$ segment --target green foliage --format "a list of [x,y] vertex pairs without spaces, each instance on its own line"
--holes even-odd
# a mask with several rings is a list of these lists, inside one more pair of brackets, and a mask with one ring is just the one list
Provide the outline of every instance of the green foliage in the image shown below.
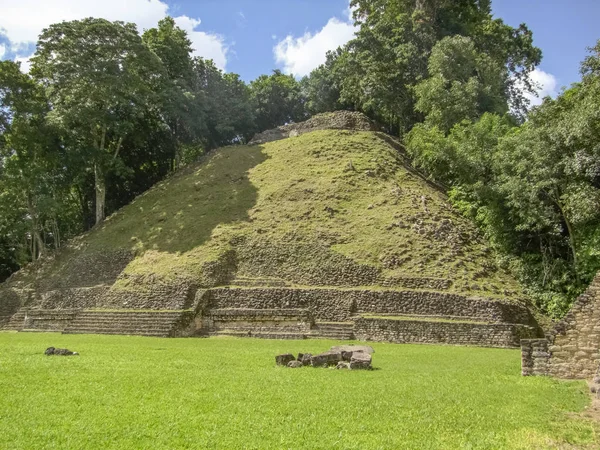
[[52,25],[39,36],[36,53],[32,60],[32,73],[44,85],[51,107],[48,116],[49,122],[63,129],[69,136],[71,150],[77,153],[88,169],[94,171],[96,194],[96,224],[105,218],[106,174],[118,164],[123,141],[134,129],[137,119],[147,114],[158,115],[162,93],[166,86],[166,73],[161,61],[143,42],[133,24],[89,18],[80,21],[64,22]]
[[533,46],[531,33],[525,25],[513,28],[492,17],[490,1],[468,0],[443,0],[427,1],[401,0],[353,0],[354,17],[359,29],[355,37],[345,47],[330,55],[325,65],[314,71],[305,83],[309,110],[326,110],[337,104],[363,111],[387,127],[389,132],[402,135],[423,119],[420,112],[431,115],[430,121],[445,131],[464,119],[476,120],[483,112],[506,113],[510,108],[517,117],[521,117],[527,105],[522,91],[532,91],[529,75],[541,59],[541,51]]
[[292,122],[297,122],[307,118],[305,111],[304,102],[301,93],[300,83],[291,75],[285,75],[278,70],[274,70],[270,76],[262,75],[250,83],[250,89],[251,97],[255,111],[255,122],[258,130],[262,131]]
[[[449,114],[448,110],[435,111],[442,103],[432,100],[424,124],[416,125],[406,137],[407,148],[417,166],[451,187],[450,195],[455,205],[465,214],[475,219],[481,225],[491,242],[507,256],[510,265],[529,289],[541,308],[557,318],[564,314],[573,300],[600,269],[598,247],[600,231],[600,116],[597,106],[600,101],[600,74],[596,71],[598,55],[596,47],[582,65],[582,81],[563,93],[555,100],[547,99],[530,113],[527,122],[517,128],[512,120],[485,113],[479,120],[460,123],[445,133],[436,126],[442,114]],[[430,79],[423,83],[423,94],[427,99],[435,88]],[[468,65],[463,61],[459,66],[463,68]]]
[[196,57],[193,64],[194,87],[198,100],[203,102],[206,120],[206,131],[204,136],[201,140],[208,149],[212,149],[229,144],[243,142],[249,140],[255,128],[250,89],[236,74],[230,73],[225,74],[215,66],[211,60],[204,60]]
[[464,120],[475,120],[486,112],[501,114],[507,113],[507,101],[504,94],[506,72],[504,68],[495,64],[489,56],[478,52],[472,39],[460,36],[443,38],[433,47],[429,62],[429,77],[414,88],[417,100],[415,108],[426,116],[426,123],[436,126],[446,133],[456,124]]
[[[60,448],[116,449],[131,448],[175,449],[194,448],[239,448],[374,449],[387,448],[420,449],[427,448],[522,449],[598,445],[598,424],[582,415],[589,402],[589,389],[583,381],[561,381],[546,377],[520,377],[520,352],[512,350],[422,345],[374,344],[374,371],[325,370],[310,367],[291,369],[275,366],[275,354],[324,351],[337,342],[321,340],[293,341],[223,338],[195,339],[162,339],[124,336],[68,335],[41,333],[0,333],[3,354],[0,369],[1,404],[4,420],[0,422],[0,448],[46,448],[51,444]],[[79,351],[80,357],[47,357],[42,352],[50,345]],[[22,386],[36,386],[24,395]]]

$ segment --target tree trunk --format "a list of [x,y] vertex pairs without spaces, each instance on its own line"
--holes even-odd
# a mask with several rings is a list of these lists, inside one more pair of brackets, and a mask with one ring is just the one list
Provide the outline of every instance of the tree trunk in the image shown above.
[[95,185],[96,207],[96,226],[103,221],[105,217],[105,210],[106,188],[106,184],[104,174],[97,163],[94,166]]
[[578,256],[577,258],[575,236],[573,227],[566,213],[558,195],[555,201],[558,207],[565,222],[569,236],[569,240],[573,258],[573,264],[577,282],[578,283],[580,282],[579,271]]
[[31,246],[31,256],[33,262],[44,254],[43,253],[45,246],[41,237],[39,233],[38,226],[38,217],[37,212],[34,206],[31,194],[27,194],[27,203],[29,216],[31,217],[31,237],[32,241]]

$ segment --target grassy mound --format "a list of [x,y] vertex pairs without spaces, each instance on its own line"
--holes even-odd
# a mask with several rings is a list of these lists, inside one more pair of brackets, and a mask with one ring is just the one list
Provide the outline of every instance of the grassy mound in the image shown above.
[[115,288],[127,289],[132,280],[186,278],[204,286],[226,284],[235,278],[280,278],[292,285],[402,287],[405,278],[432,279],[431,289],[438,289],[435,280],[448,281],[448,290],[474,296],[517,298],[522,294],[513,279],[495,266],[493,257],[471,224],[454,211],[444,195],[404,165],[402,157],[385,136],[376,133],[324,130],[262,145],[226,147],[216,151],[197,164],[160,183],[112,216],[100,227],[77,240],[52,263],[37,269],[37,278],[55,285],[81,272],[81,259],[88,255],[93,264],[95,254],[128,250],[135,254],[117,281]]
[[[274,355],[285,352],[322,351],[333,345],[332,341],[275,341],[226,338],[212,339],[163,339],[114,336],[77,336],[50,334],[0,333],[1,360],[0,369],[0,448],[171,449],[189,448],[254,449],[308,448],[313,449],[459,449],[597,448],[598,425],[579,415],[589,402],[586,384],[580,381],[560,381],[544,377],[523,378],[519,373],[520,355],[518,351],[459,347],[374,344],[374,371],[345,371],[307,368],[289,369],[274,365]],[[47,357],[42,353],[49,344],[81,352],[79,357]]]

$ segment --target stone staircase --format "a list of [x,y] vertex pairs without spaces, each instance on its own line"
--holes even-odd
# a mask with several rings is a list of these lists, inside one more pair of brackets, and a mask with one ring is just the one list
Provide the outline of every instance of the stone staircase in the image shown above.
[[316,322],[312,328],[311,333],[308,337],[314,339],[350,340],[354,340],[354,322]]
[[311,320],[307,309],[292,308],[262,309],[238,308],[221,308],[208,310],[203,317],[203,325],[208,330],[208,334],[214,336],[220,336],[224,335],[231,336],[279,339],[304,339],[306,334],[310,332]]
[[193,313],[186,311],[177,311],[157,312],[128,310],[118,311],[104,311],[100,310],[90,311],[83,310],[62,332],[66,334],[110,334],[133,335],[163,337],[176,336],[186,320],[191,321]]
[[25,308],[21,308],[13,315],[10,318],[4,325],[0,327],[0,330],[7,331],[20,331],[23,329],[25,321],[26,313],[27,310]]

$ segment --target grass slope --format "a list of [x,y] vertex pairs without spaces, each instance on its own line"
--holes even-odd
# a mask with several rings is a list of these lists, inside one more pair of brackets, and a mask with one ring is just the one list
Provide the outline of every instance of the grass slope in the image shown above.
[[[336,449],[499,449],[566,448],[597,448],[597,425],[576,415],[590,402],[585,383],[560,381],[541,377],[524,378],[519,375],[519,351],[460,347],[375,344],[374,371],[343,371],[307,368],[294,370],[274,366],[274,355],[281,352],[322,351],[334,343],[329,341],[274,341],[226,338],[196,339],[162,339],[118,336],[0,333],[0,449],[200,449],[281,449],[285,448]],[[45,357],[42,352],[49,345],[80,351],[80,357]]]
[[179,276],[201,279],[205,264],[235,252],[234,270],[238,276],[257,277],[271,276],[280,277],[299,285],[334,284],[362,268],[381,270],[385,277],[431,277],[454,280],[453,290],[467,294],[504,297],[520,295],[519,287],[512,278],[496,268],[491,255],[471,224],[453,210],[444,195],[405,168],[396,150],[376,133],[325,130],[258,146],[237,146],[218,149],[199,164],[189,168],[162,182],[108,219],[103,226],[86,235],[72,246],[83,249],[66,251],[43,277],[65,278],[78,269],[63,263],[74,254],[123,248],[136,250],[137,257],[124,271],[131,275],[169,278]]

